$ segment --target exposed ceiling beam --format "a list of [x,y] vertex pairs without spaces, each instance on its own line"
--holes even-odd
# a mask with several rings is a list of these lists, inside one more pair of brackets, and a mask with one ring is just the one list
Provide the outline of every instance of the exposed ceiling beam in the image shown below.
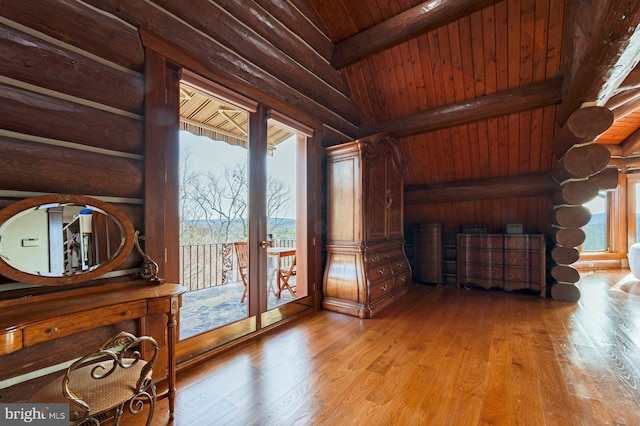
[[629,156],[640,148],[640,129],[638,129],[625,139],[621,144],[621,153],[623,158]]
[[472,13],[499,2],[500,0],[428,0],[417,6],[337,43],[333,52],[332,64],[335,68],[339,69],[359,61],[367,57],[409,40],[427,32],[446,25]]
[[551,195],[558,187],[549,174],[529,174],[523,175],[500,177],[464,181],[444,182],[432,184],[406,186],[404,190],[404,205],[466,201],[516,197],[539,196]]
[[585,102],[603,105],[615,94],[619,87],[640,61],[640,32],[637,28],[640,24],[640,2],[625,0],[609,0],[605,6],[590,43],[582,54],[578,69],[573,74],[573,78],[567,77],[563,91],[565,95],[563,102],[558,111],[557,120],[559,124],[564,124],[568,117]]
[[636,88],[640,87],[640,66],[636,66],[628,75],[621,85],[619,89],[621,91],[628,90],[632,88]]
[[621,107],[629,102],[634,102],[640,99],[640,88],[636,88],[632,89],[628,89],[623,91],[620,91],[607,102],[605,106],[609,109],[613,111],[617,108]]
[[562,78],[555,78],[546,81],[471,99],[466,101],[405,116],[395,119],[361,127],[360,132],[360,137],[382,132],[387,132],[393,137],[404,137],[478,121],[556,104],[561,101],[561,94]]

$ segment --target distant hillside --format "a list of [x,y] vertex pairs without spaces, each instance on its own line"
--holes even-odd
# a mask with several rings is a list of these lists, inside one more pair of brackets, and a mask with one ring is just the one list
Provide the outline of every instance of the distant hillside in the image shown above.
[[[221,219],[206,220],[200,219],[198,220],[191,220],[181,221],[181,244],[199,244],[220,243],[247,239],[246,221],[239,219],[233,220],[227,230],[228,221]],[[289,218],[270,218],[267,224],[269,233],[273,234],[275,240],[290,240],[295,239],[296,227],[296,220]]]
[[582,246],[582,251],[604,251],[607,249],[606,226],[606,216],[603,212],[598,214],[593,214],[589,223],[585,226],[583,228],[587,236],[585,241]]

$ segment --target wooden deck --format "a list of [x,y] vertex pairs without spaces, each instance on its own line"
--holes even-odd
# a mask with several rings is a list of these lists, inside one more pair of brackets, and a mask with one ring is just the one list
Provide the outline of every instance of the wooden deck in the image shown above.
[[[416,285],[407,296],[372,320],[363,320],[325,311],[314,313],[225,352],[210,361],[179,372],[175,425],[439,425],[514,424],[537,425],[638,425],[640,408],[640,283],[629,279],[628,270],[584,275],[579,284],[583,296],[578,303],[560,302],[530,294],[510,294],[505,292]],[[159,401],[153,424],[168,424],[167,401]]]

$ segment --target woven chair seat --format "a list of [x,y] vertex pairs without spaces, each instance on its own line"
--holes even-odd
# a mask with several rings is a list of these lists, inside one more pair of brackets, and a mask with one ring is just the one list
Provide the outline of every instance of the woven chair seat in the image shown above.
[[[90,407],[89,417],[105,411],[109,411],[132,398],[136,393],[135,386],[142,369],[146,362],[141,360],[129,369],[117,368],[109,377],[99,380],[91,379],[91,371],[96,365],[103,364],[106,372],[110,366],[111,361],[92,364],[78,369],[70,373],[69,388],[81,396]],[[70,403],[70,413],[83,411],[79,405],[70,402],[62,393],[62,377],[61,375],[42,388],[31,398],[31,402],[56,403]],[[71,418],[77,417],[72,415]]]
[[[113,424],[118,425],[126,403],[131,414],[139,414],[145,405],[149,404],[147,425],[151,424],[155,405],[156,391],[152,378],[152,368],[157,358],[159,348],[156,341],[150,336],[138,337],[123,331],[103,344],[97,352],[85,356],[73,362],[64,375],[56,378],[43,387],[31,398],[30,403],[69,403],[69,422],[74,425],[89,423],[96,426],[100,419],[105,420],[107,414],[113,412]],[[153,354],[149,360],[142,360],[139,346],[143,341],[153,347]]]

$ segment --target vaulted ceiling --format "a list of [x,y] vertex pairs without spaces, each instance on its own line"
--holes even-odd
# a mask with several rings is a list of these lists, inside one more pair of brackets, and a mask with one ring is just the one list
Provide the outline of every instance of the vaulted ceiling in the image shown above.
[[386,130],[398,139],[404,157],[410,159],[405,185],[412,185],[544,173],[551,169],[554,161],[554,141],[569,115],[584,104],[606,106],[613,111],[615,120],[612,126],[598,137],[597,142],[607,144],[623,170],[637,167],[634,157],[640,134],[640,71],[634,69],[639,57],[640,45],[634,38],[640,19],[640,7],[636,1],[541,0],[320,0],[294,1],[334,45],[331,63],[346,79],[353,101],[361,114],[360,137]]

